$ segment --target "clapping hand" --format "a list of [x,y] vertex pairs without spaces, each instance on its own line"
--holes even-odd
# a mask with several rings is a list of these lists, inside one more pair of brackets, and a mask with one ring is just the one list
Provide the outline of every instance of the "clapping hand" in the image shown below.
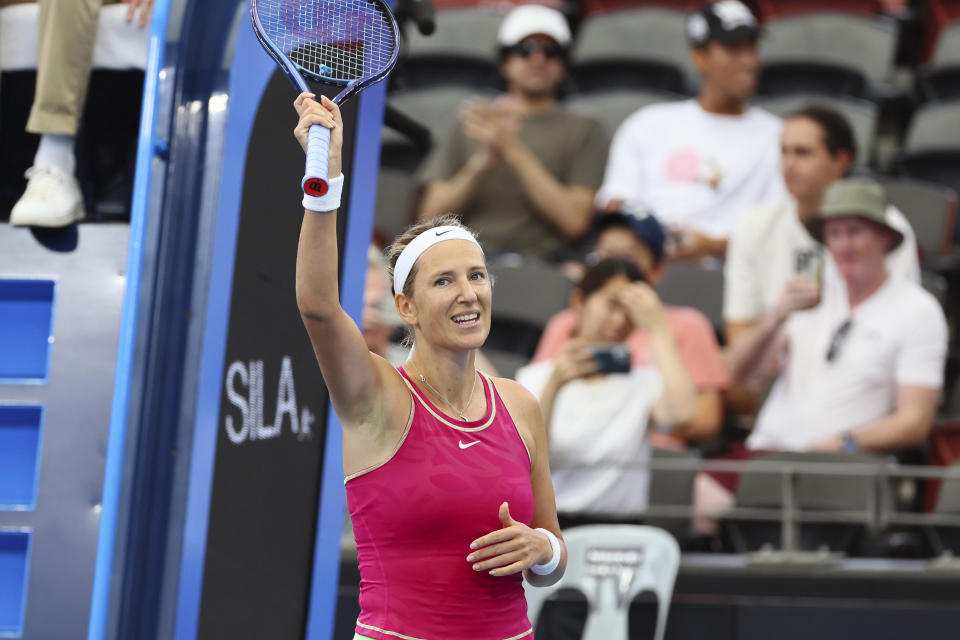
[[492,102],[479,99],[465,101],[458,116],[466,137],[484,145],[498,152],[502,152],[506,147],[516,141],[516,135],[520,129],[520,120],[514,109],[510,100],[505,99]]
[[137,26],[144,27],[149,23],[152,17],[153,11],[154,0],[122,0],[128,7],[126,17],[127,22],[133,22],[136,17]]
[[544,564],[552,559],[553,551],[549,539],[541,532],[535,530],[520,522],[514,520],[510,515],[508,502],[504,502],[500,506],[498,515],[503,528],[485,535],[471,543],[470,548],[474,550],[465,559],[472,564],[473,571],[489,571],[491,576],[504,576],[517,573],[537,564]]

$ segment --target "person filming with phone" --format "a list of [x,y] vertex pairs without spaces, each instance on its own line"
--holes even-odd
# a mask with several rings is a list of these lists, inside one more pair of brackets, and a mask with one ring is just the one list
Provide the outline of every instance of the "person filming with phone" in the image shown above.
[[[641,465],[650,455],[645,432],[652,419],[667,429],[690,421],[696,408],[696,392],[678,350],[661,302],[636,265],[625,259],[606,259],[589,268],[571,295],[571,307],[576,317],[575,335],[553,359],[524,366],[517,373],[517,380],[539,398],[546,423],[552,475],[562,525],[637,518],[646,507],[649,473]],[[651,335],[652,364],[637,366],[631,364],[631,353],[625,342],[635,326],[644,328]]]

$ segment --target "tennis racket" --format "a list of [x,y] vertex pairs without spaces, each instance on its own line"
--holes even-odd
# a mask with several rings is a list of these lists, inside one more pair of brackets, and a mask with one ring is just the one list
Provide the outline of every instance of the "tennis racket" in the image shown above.
[[[392,13],[383,0],[251,0],[251,23],[259,41],[288,77],[299,92],[310,92],[307,79],[344,87],[332,100],[339,105],[361,90],[385,78],[396,64],[399,47],[398,26]],[[314,124],[309,129],[305,173],[301,185],[305,194],[322,197],[327,191],[330,129]]]

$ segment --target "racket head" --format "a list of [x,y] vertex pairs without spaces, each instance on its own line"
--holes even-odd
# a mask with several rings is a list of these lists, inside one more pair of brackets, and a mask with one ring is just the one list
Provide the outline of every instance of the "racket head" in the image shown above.
[[300,91],[310,91],[306,78],[344,88],[333,100],[340,103],[354,93],[383,79],[395,66],[399,50],[399,30],[393,14],[383,0],[251,0],[251,22],[259,41]]

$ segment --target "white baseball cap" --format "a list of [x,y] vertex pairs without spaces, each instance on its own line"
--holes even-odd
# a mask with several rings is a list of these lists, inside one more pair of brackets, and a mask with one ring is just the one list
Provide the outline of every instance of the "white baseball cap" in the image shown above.
[[504,47],[512,47],[531,35],[540,34],[546,35],[564,47],[569,46],[571,39],[571,33],[565,17],[557,10],[541,5],[523,5],[514,8],[506,15],[499,28],[498,37],[499,44]]

